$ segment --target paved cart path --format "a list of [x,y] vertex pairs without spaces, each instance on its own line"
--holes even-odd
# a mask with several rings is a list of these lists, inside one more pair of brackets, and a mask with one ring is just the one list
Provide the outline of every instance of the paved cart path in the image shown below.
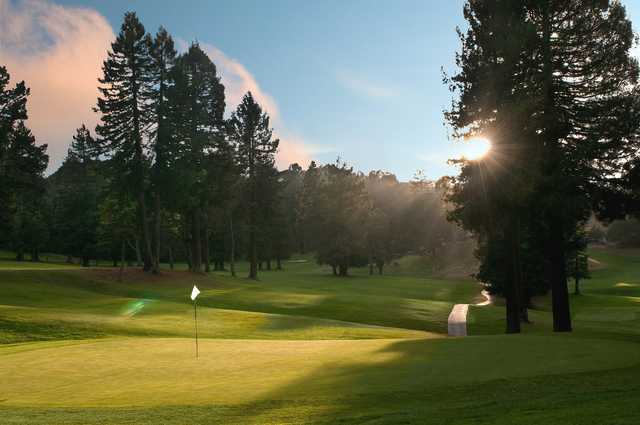
[[[448,336],[467,336],[467,317],[469,304],[455,304],[450,313],[448,320]],[[480,293],[487,299],[481,303],[473,304],[476,306],[483,306],[491,304],[491,296],[485,289]]]

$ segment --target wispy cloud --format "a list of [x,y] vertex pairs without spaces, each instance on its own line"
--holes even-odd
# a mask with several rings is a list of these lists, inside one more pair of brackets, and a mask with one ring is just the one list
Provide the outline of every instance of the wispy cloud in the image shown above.
[[[0,65],[6,65],[14,82],[24,80],[31,91],[28,106],[29,117],[28,124],[33,131],[39,143],[48,143],[51,160],[49,171],[55,170],[64,157],[76,128],[83,123],[93,129],[99,118],[92,110],[98,96],[97,81],[101,74],[101,66],[115,34],[105,17],[93,9],[58,5],[45,0],[24,0],[20,1],[0,0]],[[287,129],[282,121],[278,105],[274,98],[260,87],[254,75],[240,62],[228,56],[214,45],[201,42],[201,45],[217,66],[226,89],[228,110],[233,110],[247,91],[251,91],[256,99],[270,115],[276,134],[281,140],[281,147],[277,157],[277,165],[282,169],[295,161],[306,167],[312,156],[320,151],[319,147],[307,143]],[[177,39],[178,47],[186,48],[187,43],[183,40]]]
[[60,6],[46,1],[26,0],[15,2],[8,0],[0,0],[0,64],[6,66],[14,82],[25,80],[27,86],[31,88],[31,95],[28,102],[29,124],[39,143],[48,143],[51,160],[49,170],[55,169],[65,155],[67,148],[75,129],[84,123],[93,128],[99,117],[90,109],[95,105],[98,94],[97,79],[100,75],[102,61],[114,37],[111,26],[101,14],[89,8]]
[[391,98],[397,96],[397,89],[387,84],[380,82],[371,80],[365,77],[342,69],[335,72],[335,76],[337,81],[346,88],[358,94],[371,98]]
[[[275,164],[282,169],[295,162],[305,167],[309,164],[314,154],[321,153],[322,147],[305,142],[301,137],[294,134],[288,130],[281,117],[278,105],[274,98],[262,89],[254,75],[239,61],[230,57],[217,47],[209,43],[199,42],[200,46],[214,62],[225,88],[226,101],[228,114],[234,110],[241,101],[243,96],[250,90],[256,100],[271,117],[271,124],[274,128],[275,136],[280,139],[280,145]],[[189,44],[186,40],[177,37],[176,44],[180,50],[186,50]]]

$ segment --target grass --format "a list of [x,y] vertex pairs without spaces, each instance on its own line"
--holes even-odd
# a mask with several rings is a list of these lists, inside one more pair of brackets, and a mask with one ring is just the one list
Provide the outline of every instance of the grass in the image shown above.
[[[0,269],[0,413],[2,423],[95,424],[273,423],[462,424],[636,424],[640,416],[637,395],[640,390],[640,303],[633,289],[640,269],[640,252],[596,249],[591,254],[601,263],[583,287],[585,294],[571,297],[575,330],[574,334],[552,334],[547,300],[539,300],[540,309],[530,312],[534,323],[525,327],[523,335],[502,335],[504,310],[497,306],[470,309],[470,338],[444,338],[446,318],[454,302],[469,302],[478,296],[479,286],[471,281],[438,279],[416,258],[404,259],[389,269],[389,275],[369,277],[363,268],[347,279],[335,278],[312,262],[285,263],[286,272],[263,272],[258,283],[220,273],[200,277],[183,272],[166,272],[158,278],[128,268],[122,283],[113,269],[21,270]],[[199,304],[200,358],[194,359],[192,307],[187,297],[194,282],[203,290]]]
[[[606,248],[592,248],[588,254],[598,262],[592,273],[592,278],[581,282],[581,295],[570,295],[574,333],[581,336],[634,341],[640,343],[640,250],[629,250]],[[476,335],[500,333],[504,331],[504,307],[490,306],[488,307],[471,307],[469,315],[469,332]],[[523,333],[536,334],[546,333],[552,326],[550,311],[550,296],[534,300],[538,308],[530,311],[530,318],[533,323],[529,325],[523,325]]]

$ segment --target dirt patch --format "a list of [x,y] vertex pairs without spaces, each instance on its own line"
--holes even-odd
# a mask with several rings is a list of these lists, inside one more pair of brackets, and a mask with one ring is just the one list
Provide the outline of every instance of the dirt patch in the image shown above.
[[[128,267],[123,270],[122,277],[122,282],[133,283],[140,283],[157,285],[158,284],[174,284],[178,282],[184,283],[186,279],[190,284],[211,280],[211,276],[203,274],[197,274],[186,271],[179,271],[163,270],[158,274],[153,274],[136,267]],[[117,282],[119,280],[120,272],[118,268],[102,268],[100,269],[90,269],[90,272],[94,275],[97,280],[108,281],[113,281]]]

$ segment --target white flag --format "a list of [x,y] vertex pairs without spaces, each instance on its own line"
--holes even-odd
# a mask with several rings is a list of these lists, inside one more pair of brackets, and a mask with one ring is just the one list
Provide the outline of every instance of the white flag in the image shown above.
[[192,301],[194,301],[200,293],[200,290],[194,285],[190,296]]

